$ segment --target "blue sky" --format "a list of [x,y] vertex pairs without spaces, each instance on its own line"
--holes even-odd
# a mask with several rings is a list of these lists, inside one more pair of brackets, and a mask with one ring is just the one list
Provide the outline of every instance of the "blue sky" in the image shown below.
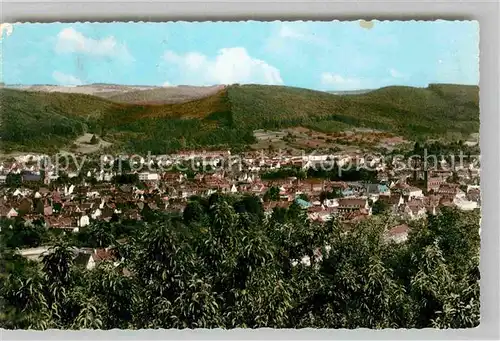
[[76,85],[94,83],[108,83],[138,85],[203,85],[243,83],[277,84],[324,90],[346,90],[376,88],[389,85],[426,86],[430,83],[479,84],[479,24],[472,21],[394,22],[279,22],[219,22],[189,23],[185,22],[147,23],[16,24],[12,27],[3,26],[1,40],[2,66],[1,79],[6,84],[45,84]]

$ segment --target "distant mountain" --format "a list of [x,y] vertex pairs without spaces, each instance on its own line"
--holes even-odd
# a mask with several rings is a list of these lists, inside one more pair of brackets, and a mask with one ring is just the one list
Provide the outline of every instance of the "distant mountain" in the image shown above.
[[180,85],[182,86],[168,87],[158,87],[151,89],[132,91],[122,93],[110,96],[108,98],[114,101],[123,103],[150,104],[156,104],[179,103],[201,98],[211,95],[224,88],[224,86],[211,86],[207,87],[187,86]]
[[326,91],[326,92],[337,95],[353,95],[364,94],[376,90],[374,89],[362,89],[358,90],[354,90],[336,91]]
[[37,92],[54,92],[80,94],[92,95],[122,103],[151,104],[160,104],[184,102],[208,96],[225,87],[223,85],[211,86],[190,86],[186,85],[174,86],[164,86],[122,85],[98,83],[85,85],[73,86],[41,85],[12,85],[5,87],[13,89]]
[[[248,85],[235,85],[224,87],[178,87],[184,90],[189,89],[188,95],[168,87],[127,91],[102,98],[103,90],[100,96],[68,92],[38,91],[22,91],[4,88],[0,89],[0,102],[2,106],[2,123],[0,133],[3,148],[9,150],[56,150],[71,143],[74,138],[85,132],[92,132],[113,143],[115,147],[123,150],[139,152],[165,153],[182,148],[193,148],[203,146],[248,144],[254,142],[253,129],[279,129],[289,127],[303,126],[325,132],[330,132],[357,127],[377,129],[401,135],[411,140],[419,138],[443,138],[449,133],[468,135],[479,131],[479,98],[477,86],[434,84],[426,88],[396,86],[383,88],[360,94],[344,95],[334,95],[325,92],[282,86]],[[92,89],[109,89],[109,87],[92,85]],[[174,103],[169,103],[169,99],[176,98]],[[198,98],[186,100],[193,96]]]
[[8,88],[36,92],[56,92],[65,93],[82,94],[100,96],[98,97],[106,98],[128,92],[156,88],[151,86],[129,86],[109,84],[88,84],[90,85],[68,86],[46,85],[10,85],[5,87]]

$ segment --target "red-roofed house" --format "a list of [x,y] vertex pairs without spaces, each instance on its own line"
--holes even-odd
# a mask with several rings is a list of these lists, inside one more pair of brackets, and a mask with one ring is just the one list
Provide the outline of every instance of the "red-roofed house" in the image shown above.
[[405,224],[404,224],[393,227],[386,232],[384,237],[386,241],[392,241],[396,243],[401,243],[406,241],[408,237],[409,230],[409,226]]

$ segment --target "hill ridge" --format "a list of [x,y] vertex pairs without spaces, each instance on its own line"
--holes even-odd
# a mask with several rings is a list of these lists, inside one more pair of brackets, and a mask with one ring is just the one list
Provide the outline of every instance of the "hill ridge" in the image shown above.
[[281,129],[289,127],[304,126],[314,130],[329,131],[352,127],[379,129],[401,135],[412,140],[440,136],[452,133],[464,135],[479,131],[479,95],[477,86],[449,84],[432,84],[425,88],[394,86],[381,88],[367,93],[351,95],[336,95],[325,92],[294,87],[263,85],[233,85],[224,87],[209,95],[179,103],[121,103],[94,95],[71,93],[26,91],[6,88],[0,89],[3,117],[0,132],[3,148],[8,150],[58,148],[67,144],[78,135],[89,132],[104,136],[115,144],[117,148],[133,151],[153,150],[157,152],[165,152],[182,148],[193,148],[220,144],[235,145],[248,144],[254,142],[253,129]]

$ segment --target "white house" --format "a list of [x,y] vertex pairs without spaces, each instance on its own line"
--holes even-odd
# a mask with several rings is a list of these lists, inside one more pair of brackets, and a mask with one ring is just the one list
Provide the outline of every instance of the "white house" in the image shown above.
[[410,198],[408,199],[417,198],[421,198],[424,196],[422,190],[416,187],[410,187],[404,190],[404,194],[408,196]]
[[477,207],[478,209],[478,203],[474,201],[470,201],[465,198],[454,198],[453,203],[461,210],[467,211],[476,209]]
[[455,195],[455,199],[465,199],[466,195],[466,193],[462,190],[459,188],[457,188],[457,191]]
[[405,212],[408,217],[409,218],[413,220],[416,219],[422,218],[426,216],[427,211],[424,205],[419,205],[412,202],[409,202],[405,208]]
[[279,187],[279,193],[282,194],[286,194],[286,190],[284,186],[283,185]]
[[318,220],[323,222],[328,221],[332,219],[332,211],[330,210],[325,210],[323,206],[323,210],[318,210],[314,212],[308,213],[308,215],[309,219],[314,220]]
[[75,259],[74,262],[82,266],[86,269],[88,270],[92,270],[95,266],[96,265],[93,256],[92,258],[92,253],[86,252],[80,252]]
[[338,199],[334,199],[336,198],[332,199],[326,199],[324,203],[326,207],[338,207],[339,205]]
[[102,215],[102,212],[100,208],[97,208],[91,215],[92,219],[98,219],[96,218]]
[[88,191],[86,195],[87,197],[88,198],[96,198],[100,196],[100,193],[97,191],[89,191],[89,193]]
[[18,212],[13,208],[12,207],[8,213],[7,213],[6,217],[9,219],[13,218],[11,217],[16,217],[18,216]]
[[308,161],[317,162],[321,161],[325,161],[331,156],[329,155],[306,155],[302,157],[302,160],[307,162]]
[[217,192],[217,190],[213,189],[208,189],[207,192],[207,196],[209,196]]
[[83,215],[78,219],[77,224],[78,227],[84,227],[89,225],[90,224],[90,220],[88,215]]
[[239,176],[238,181],[242,182],[246,182],[251,183],[254,181],[254,175],[252,174],[244,173],[243,175]]
[[139,180],[144,181],[155,181],[159,180],[159,175],[158,173],[142,172],[143,173],[138,173]]

